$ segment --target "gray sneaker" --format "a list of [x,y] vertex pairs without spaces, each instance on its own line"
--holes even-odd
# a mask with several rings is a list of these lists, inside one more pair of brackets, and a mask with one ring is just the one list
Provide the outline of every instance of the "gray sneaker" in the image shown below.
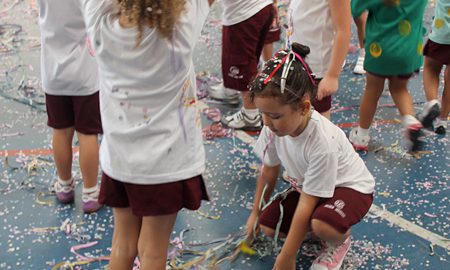
[[251,118],[245,114],[242,110],[239,110],[239,111],[231,115],[226,116],[222,117],[221,122],[225,125],[231,128],[244,130],[251,131],[258,131],[262,129],[262,125],[261,116],[259,113],[255,118]]
[[238,105],[240,102],[240,92],[229,88],[226,88],[221,82],[221,84],[209,86],[208,89],[208,94],[210,98],[222,101],[231,105]]

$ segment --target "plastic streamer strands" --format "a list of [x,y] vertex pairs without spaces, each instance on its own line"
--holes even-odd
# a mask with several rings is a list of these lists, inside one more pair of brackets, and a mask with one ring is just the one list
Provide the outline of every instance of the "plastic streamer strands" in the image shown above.
[[214,122],[219,122],[221,119],[221,115],[222,117],[221,111],[217,108],[205,108],[203,111],[203,112],[206,116],[206,117]]

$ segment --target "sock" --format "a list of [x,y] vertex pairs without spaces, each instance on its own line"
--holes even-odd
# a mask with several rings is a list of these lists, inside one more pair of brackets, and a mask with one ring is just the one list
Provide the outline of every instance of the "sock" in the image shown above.
[[90,200],[97,200],[98,198],[98,196],[99,190],[97,185],[94,186],[89,188],[85,188],[83,185],[82,194],[82,199],[85,203],[86,202]]
[[364,129],[360,127],[359,126],[357,132],[358,136],[363,137],[369,136],[370,129]]
[[72,176],[70,179],[66,180],[62,180],[62,179],[58,177],[58,180],[57,180],[60,186],[68,186],[72,185],[74,179],[73,178]]
[[243,113],[247,116],[252,119],[256,118],[259,114],[259,110],[257,109],[247,109],[243,107],[241,108],[243,109],[241,109]]
[[417,124],[421,125],[420,121],[415,118],[414,116],[410,115],[404,115],[402,121],[404,127],[407,128],[409,126]]
[[436,128],[440,126],[443,126],[446,130],[447,128],[447,118],[440,118],[439,116],[436,120],[435,125],[434,124],[435,128]]
[[359,57],[364,58],[365,58],[365,48],[360,48],[359,55]]

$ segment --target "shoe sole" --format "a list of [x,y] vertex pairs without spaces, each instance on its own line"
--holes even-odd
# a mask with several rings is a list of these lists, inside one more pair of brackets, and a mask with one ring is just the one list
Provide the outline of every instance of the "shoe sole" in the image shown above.
[[438,117],[440,113],[439,106],[438,104],[434,104],[426,116],[422,119],[421,124],[422,122],[423,127],[428,129],[433,128],[433,124],[434,120]]
[[240,104],[240,99],[224,99],[214,98],[210,96],[207,96],[211,99],[217,101],[224,102],[222,103],[236,106]]
[[368,152],[368,146],[363,146],[353,145],[353,148],[357,151],[361,151]]

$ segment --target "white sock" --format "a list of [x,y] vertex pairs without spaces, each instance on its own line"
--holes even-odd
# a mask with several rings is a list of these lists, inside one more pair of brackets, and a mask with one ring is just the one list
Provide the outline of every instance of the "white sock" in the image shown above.
[[436,120],[435,125],[434,124],[435,128],[436,128],[440,126],[443,126],[446,130],[447,128],[447,118],[442,118],[438,117]]
[[364,137],[369,136],[370,129],[364,129],[360,127],[359,126],[357,132],[358,136]]
[[365,58],[365,48],[360,48],[359,55],[359,57],[364,58]]
[[96,185],[94,186],[89,188],[85,188],[84,185],[82,190],[83,194],[88,194],[86,195],[96,192],[98,190],[98,186]]
[[62,180],[62,179],[58,177],[58,182],[60,186],[68,186],[72,185],[74,179],[73,178],[72,176],[70,179],[66,180]]
[[243,107],[241,108],[243,109],[241,109],[246,116],[248,116],[248,117],[253,119],[257,117],[259,113],[259,110],[257,109],[247,109]]
[[419,120],[418,120],[412,115],[404,115],[402,121],[404,127],[407,128],[409,126],[416,124],[421,124]]

